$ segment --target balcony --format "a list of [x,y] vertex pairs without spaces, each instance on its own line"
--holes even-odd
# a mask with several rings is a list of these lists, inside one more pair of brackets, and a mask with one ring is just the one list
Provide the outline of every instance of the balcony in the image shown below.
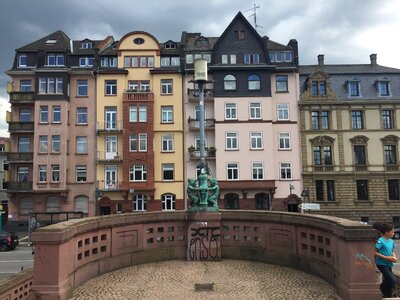
[[121,121],[114,121],[110,122],[97,122],[97,126],[96,129],[98,133],[118,133],[122,132],[123,128],[123,122]]
[[[188,121],[189,125],[189,129],[192,130],[199,130],[200,126],[200,122],[196,119],[193,119],[189,118]],[[214,130],[215,128],[215,119],[205,119],[205,130]]]
[[354,167],[354,171],[361,172],[368,171],[368,166],[366,165],[355,165]]
[[10,98],[9,102],[12,104],[24,104],[31,103],[33,104],[35,100],[35,93],[33,92],[17,92],[13,91],[15,92],[10,92]]
[[145,90],[125,90],[125,92],[123,94],[123,101],[146,101],[153,100],[153,94],[149,89]]
[[101,191],[120,191],[122,184],[122,182],[121,181],[111,180],[100,180],[98,181],[97,182],[98,190]]
[[[189,97],[189,101],[194,102],[198,102],[199,100],[199,90],[192,89],[188,89],[187,92]],[[214,100],[213,93],[213,89],[205,89],[204,92],[204,100],[207,101],[212,101]]]
[[332,165],[314,165],[313,168],[314,171],[317,172],[332,172],[334,170],[334,166]]
[[122,162],[122,152],[114,152],[98,151],[97,154],[97,161],[100,162]]
[[8,129],[10,133],[33,133],[34,131],[34,122],[9,122],[9,129]]
[[[190,155],[190,159],[194,159],[199,160],[200,158],[200,150],[195,148],[192,146],[188,148],[188,150]],[[205,149],[205,158],[208,159],[215,159],[216,157],[216,149],[212,147]]]
[[11,152],[7,154],[7,159],[9,163],[20,163],[33,162],[33,152]]
[[385,170],[388,171],[397,171],[399,170],[399,166],[396,164],[392,164],[388,165],[385,165]]
[[24,182],[14,181],[9,181],[7,184],[7,192],[17,192],[32,191],[32,182],[27,182],[29,181]]

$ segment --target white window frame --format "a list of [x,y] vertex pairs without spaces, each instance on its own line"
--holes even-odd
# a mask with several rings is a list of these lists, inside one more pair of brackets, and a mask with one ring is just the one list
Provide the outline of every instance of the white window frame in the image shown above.
[[170,133],[166,134],[162,134],[162,152],[174,152],[174,134]]
[[[285,121],[290,119],[289,110],[289,104],[287,103],[278,103],[277,106],[277,120],[280,121]],[[287,115],[287,118],[285,118],[285,115]]]
[[[278,140],[279,150],[291,150],[291,134],[288,132],[279,132]],[[284,146],[285,147],[281,147],[282,141]]]
[[237,105],[236,103],[228,102],[230,103],[225,103],[224,108],[224,112],[225,120],[237,120]]
[[139,122],[147,122],[147,106],[145,105],[140,105],[139,108]]
[[42,136],[39,136],[39,153],[48,153],[48,136],[44,135],[40,135]]
[[138,150],[138,134],[130,134],[129,139],[129,151],[132,152],[137,152]]
[[47,182],[47,166],[45,165],[40,165],[38,166],[39,172],[39,182]]
[[162,196],[161,194],[162,202],[162,210],[165,211],[175,211],[176,200],[176,196],[173,194],[163,194]]
[[[251,172],[252,180],[263,180],[264,178],[264,163],[262,162],[252,162],[252,168]],[[257,178],[254,178],[254,172],[255,170],[257,174],[256,175]]]
[[[162,180],[165,181],[174,181],[175,174],[174,169],[174,164],[172,163],[163,163],[162,166]],[[171,172],[172,170],[172,179],[166,179],[165,176],[165,172]]]
[[250,118],[249,119],[255,120],[259,120],[262,118],[261,103],[262,102],[250,102],[249,105],[249,114]]
[[[61,106],[53,106],[52,109],[53,114],[52,123],[57,123],[57,124],[61,123]],[[56,119],[55,116],[58,115],[59,115],[59,120],[54,120]]]
[[132,210],[135,211],[146,211],[147,209],[147,199],[146,195],[142,194],[135,194],[133,197],[132,206]]
[[[39,123],[48,123],[49,115],[49,113],[48,106],[40,106],[40,119]],[[45,114],[47,115],[44,115]]]
[[147,133],[141,133],[139,134],[138,135],[138,142],[139,152],[146,152],[147,150]]
[[61,176],[60,169],[60,165],[51,165],[51,182],[60,182],[60,174]]
[[26,80],[21,80],[20,83],[20,91],[23,92],[31,92],[32,90],[32,80],[28,79],[24,79]]
[[[236,162],[227,162],[226,165],[226,178],[228,181],[232,181],[239,180],[240,176],[239,175],[239,164]],[[235,179],[234,172],[236,169],[236,173],[237,177]],[[230,178],[230,174],[231,172],[231,177],[233,178]]]
[[171,79],[161,79],[161,95],[172,95],[173,93],[173,80]]
[[[88,80],[83,79],[79,79],[78,81],[77,79],[77,96],[88,96]],[[81,87],[83,90],[84,88],[84,92],[82,95],[80,92]]]
[[161,109],[161,123],[165,124],[168,123],[170,124],[174,122],[173,107],[172,105],[167,105],[169,106],[162,106]]
[[[87,182],[87,166],[83,165],[77,165],[76,168],[76,182]],[[82,180],[79,179],[82,177]]]
[[[86,107],[78,107],[77,110],[77,115],[76,124],[85,124],[89,123],[87,121],[88,118],[87,109]],[[79,121],[81,120],[81,116],[85,116],[85,121],[83,122]]]
[[[239,148],[238,142],[239,144],[238,136],[238,132],[225,132],[225,150],[238,150]],[[236,144],[236,147],[234,147],[234,144]]]
[[61,136],[59,135],[52,135],[52,153],[60,153],[61,151]]
[[[250,132],[250,149],[253,150],[262,150],[263,148],[263,136],[262,132]],[[254,141],[254,146],[253,144]]]
[[77,136],[76,139],[76,153],[79,154],[87,154],[88,152],[88,140],[86,136]]
[[111,80],[105,80],[105,95],[108,96],[116,96],[117,94],[117,80],[115,80],[109,79]]
[[[27,55],[25,54],[19,54],[18,59],[18,67],[27,67]],[[24,64],[21,62],[23,57],[24,59],[25,57],[25,64]]]
[[[143,165],[134,165],[129,168],[129,181],[132,182],[146,182],[147,180],[147,170],[145,166]],[[136,171],[140,172],[140,178],[136,179],[135,173]]]
[[[292,164],[289,162],[280,162],[280,179],[283,180],[292,180],[293,176],[292,168]],[[282,171],[285,171],[285,176],[282,176]],[[291,176],[288,176],[288,172],[289,170],[289,175]]]

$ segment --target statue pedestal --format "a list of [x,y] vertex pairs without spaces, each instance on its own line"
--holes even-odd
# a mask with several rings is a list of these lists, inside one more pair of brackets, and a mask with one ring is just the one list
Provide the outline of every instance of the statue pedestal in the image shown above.
[[187,211],[188,229],[188,237],[187,260],[192,261],[221,261],[220,233],[220,229],[221,213],[217,212],[203,212],[199,211],[195,212]]

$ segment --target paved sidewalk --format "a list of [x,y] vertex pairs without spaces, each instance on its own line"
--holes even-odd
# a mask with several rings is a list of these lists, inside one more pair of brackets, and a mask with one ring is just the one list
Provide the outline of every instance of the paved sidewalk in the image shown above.
[[[231,299],[310,300],[314,299],[323,300],[340,299],[336,294],[332,286],[323,280],[310,274],[288,268],[270,265],[264,263],[233,260],[224,260],[220,262],[190,262],[176,260],[135,266],[111,272],[94,278],[75,290],[72,299],[78,300],[101,299],[174,299]],[[213,291],[195,291],[195,286],[198,282],[204,288],[211,287],[204,284],[213,284]]]

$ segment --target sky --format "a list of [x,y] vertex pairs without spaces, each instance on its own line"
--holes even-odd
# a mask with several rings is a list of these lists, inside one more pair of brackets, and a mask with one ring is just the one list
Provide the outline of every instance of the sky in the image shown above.
[[161,43],[170,40],[179,41],[182,31],[199,32],[206,36],[220,36],[239,11],[254,25],[254,11],[250,10],[254,5],[259,6],[256,16],[259,34],[281,44],[287,44],[290,39],[297,39],[299,46],[299,56],[300,64],[316,64],[318,54],[324,54],[326,64],[369,64],[369,54],[376,53],[378,64],[391,67],[400,68],[400,56],[395,54],[398,49],[397,39],[400,29],[400,0],[282,0],[278,1],[222,0],[46,0],[0,0],[0,132],[0,136],[8,136],[6,118],[6,111],[10,110],[6,88],[7,83],[10,79],[4,72],[11,68],[16,49],[35,41],[57,30],[63,30],[72,40],[93,39],[103,39],[110,34],[117,40],[130,31],[147,31],[157,38]]

